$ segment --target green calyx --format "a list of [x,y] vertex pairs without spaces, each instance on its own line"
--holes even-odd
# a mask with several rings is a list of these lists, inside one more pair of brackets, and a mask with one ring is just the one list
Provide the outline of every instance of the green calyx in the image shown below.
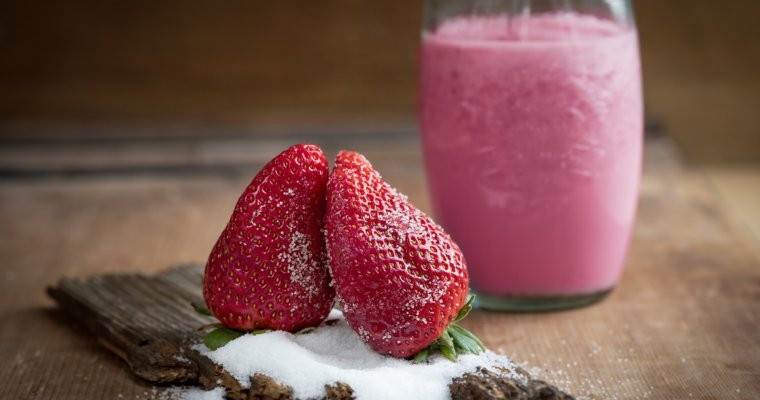
[[198,304],[194,302],[191,302],[191,305],[196,312],[201,315],[208,316],[213,316],[209,309],[207,308],[205,304]]
[[[217,322],[215,323],[205,324],[198,328],[199,331],[213,329],[204,335],[203,342],[210,350],[214,351],[224,346],[233,340],[245,334],[257,335],[274,331],[271,329],[259,329],[248,332],[232,329],[227,327],[221,323]],[[205,316],[214,316],[205,305],[200,305],[192,302],[191,305],[198,314]],[[316,329],[313,327],[306,327],[293,334],[307,334]]]
[[244,332],[239,331],[224,327],[220,327],[213,330],[206,334],[203,338],[204,343],[209,349],[213,351],[218,349],[224,346],[231,341],[238,338],[244,334]]
[[[203,336],[203,342],[206,346],[208,348],[213,351],[224,346],[224,345],[246,333],[244,332],[228,328],[219,322],[202,325],[197,329],[200,331],[211,330]],[[200,315],[213,317],[213,315],[206,305],[193,302],[191,302],[192,308]]]
[[465,304],[460,310],[456,318],[447,327],[438,339],[418,353],[413,359],[413,363],[417,363],[426,362],[431,354],[438,352],[454,363],[459,354],[477,354],[486,350],[484,344],[473,334],[456,323],[460,321],[466,317],[472,308],[472,303],[474,299],[474,295],[470,295]]
[[[261,329],[248,332],[240,331],[222,326],[220,326],[206,334],[203,338],[204,344],[212,351],[216,350],[226,345],[231,341],[236,339],[245,334],[256,335],[273,331],[269,329]],[[220,324],[211,324],[214,325],[222,325]]]

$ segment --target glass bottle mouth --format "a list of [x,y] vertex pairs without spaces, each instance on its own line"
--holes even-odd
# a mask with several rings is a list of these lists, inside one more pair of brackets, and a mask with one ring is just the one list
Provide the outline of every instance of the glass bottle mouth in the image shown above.
[[592,16],[602,20],[613,21],[619,26],[630,28],[635,26],[633,11],[630,0],[426,0],[424,4],[423,21],[423,31],[432,32],[449,19],[459,17],[493,17],[498,16],[511,21],[516,21],[546,14],[579,14]]
[[517,16],[505,14],[478,16],[470,16],[452,17],[436,27],[434,31],[422,31],[426,35],[434,36],[436,40],[464,42],[553,43],[562,42],[582,42],[588,40],[598,41],[617,37],[630,32],[632,28],[619,25],[616,21],[574,12],[557,11],[527,16]]

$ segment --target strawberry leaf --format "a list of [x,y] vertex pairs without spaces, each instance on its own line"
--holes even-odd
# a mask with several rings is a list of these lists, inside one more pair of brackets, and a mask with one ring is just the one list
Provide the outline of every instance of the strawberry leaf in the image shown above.
[[466,317],[472,309],[472,304],[475,298],[475,295],[471,294],[468,297],[466,302],[460,310],[458,314],[454,320],[454,322],[456,322],[460,321]]
[[416,364],[420,363],[427,362],[429,354],[429,347],[426,347],[417,354],[412,361],[412,362]]
[[448,347],[442,346],[440,349],[441,354],[443,355],[449,360],[453,362],[456,362],[457,356],[456,352],[453,347]]
[[457,354],[454,343],[452,338],[449,334],[447,330],[444,331],[439,338],[438,342],[440,346],[440,350],[443,355],[450,360],[455,362],[456,360]]
[[238,331],[227,328],[217,328],[204,336],[203,341],[206,346],[211,350],[216,350],[224,346],[231,341],[243,335],[243,332]]
[[204,305],[196,304],[198,303],[191,302],[191,304],[195,311],[199,314],[206,316],[212,316],[212,314],[208,308]]
[[473,353],[473,349],[477,349],[477,344],[473,341],[454,330],[448,327],[449,333],[453,340],[456,350],[460,353]]
[[222,324],[220,323],[209,323],[211,324],[206,324],[201,326],[196,330],[200,331],[207,330],[213,328],[222,328],[226,327]]
[[467,330],[456,324],[450,324],[448,329],[450,333],[452,332],[456,335],[454,341],[458,340],[465,347],[470,350],[470,353],[477,354],[481,352],[486,350],[486,346],[473,333]]
[[447,329],[454,342],[457,351],[461,353],[464,352],[466,353],[477,354],[485,350],[485,347],[479,339],[466,329],[452,323]]

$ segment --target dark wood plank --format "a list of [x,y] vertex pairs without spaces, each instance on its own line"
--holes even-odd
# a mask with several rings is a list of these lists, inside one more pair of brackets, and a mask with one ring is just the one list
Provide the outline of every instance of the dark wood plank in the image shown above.
[[115,274],[93,277],[85,281],[64,278],[58,285],[48,288],[48,293],[60,307],[82,324],[106,348],[127,363],[133,374],[149,382],[156,384],[201,384],[208,388],[223,385],[227,388],[229,399],[249,398],[237,380],[192,348],[203,337],[197,328],[216,321],[212,318],[201,316],[192,309],[191,303],[202,303],[201,292],[202,266],[196,265],[175,268],[154,276],[139,274]]

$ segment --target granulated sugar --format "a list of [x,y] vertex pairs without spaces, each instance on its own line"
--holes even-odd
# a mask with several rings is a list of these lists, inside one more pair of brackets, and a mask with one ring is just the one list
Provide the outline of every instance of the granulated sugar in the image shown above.
[[[224,394],[225,392],[223,388],[216,388],[208,391],[197,388],[172,388],[166,392],[165,400],[224,400]],[[163,400],[160,397],[159,400]]]
[[221,387],[210,390],[206,390],[196,387],[174,387],[164,388],[154,387],[149,391],[145,391],[132,397],[119,393],[116,400],[224,400],[225,390]]
[[[432,356],[429,363],[415,364],[408,361],[380,355],[372,350],[351,330],[340,312],[334,310],[329,317],[337,320],[333,325],[320,327],[309,333],[296,335],[279,331],[256,335],[243,335],[214,352],[201,345],[196,348],[215,362],[221,365],[245,387],[250,385],[250,377],[256,373],[266,374],[280,383],[292,386],[296,398],[311,398],[324,396],[324,385],[342,382],[351,386],[358,400],[398,398],[409,399],[446,399],[450,398],[448,387],[453,378],[475,371],[479,367],[490,369],[498,367],[512,372],[517,367],[507,357],[490,352],[473,355],[461,355],[456,363],[439,356]],[[511,378],[522,379],[516,372]]]

